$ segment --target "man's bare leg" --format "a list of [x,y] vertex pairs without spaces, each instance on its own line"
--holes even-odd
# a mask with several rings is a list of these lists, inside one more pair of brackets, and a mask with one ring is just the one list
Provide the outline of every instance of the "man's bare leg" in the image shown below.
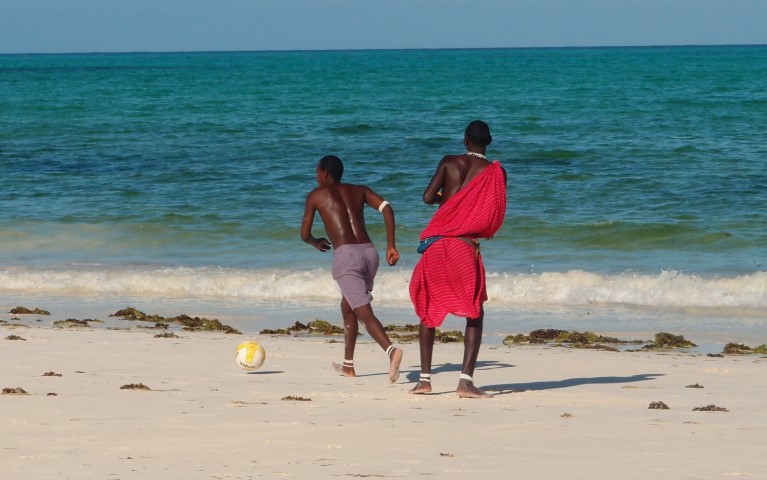
[[344,325],[344,344],[345,344],[343,365],[333,362],[333,366],[336,371],[347,377],[356,377],[356,373],[354,369],[354,355],[358,333],[358,320],[356,315],[346,300],[342,296],[341,309]]
[[419,329],[419,341],[421,368],[421,374],[418,382],[415,387],[408,392],[414,394],[424,394],[432,392],[431,379],[431,371],[433,348],[435,337],[435,328],[430,328],[421,322]]
[[473,382],[473,376],[481,344],[481,340],[483,329],[483,311],[481,311],[479,319],[473,319],[467,318],[464,339],[464,353],[462,371],[456,392],[460,398],[487,398],[492,396],[477,388]]
[[391,383],[395,383],[400,375],[399,369],[403,354],[402,350],[393,346],[380,321],[375,315],[370,304],[367,304],[354,310],[354,314],[365,326],[368,333],[386,352],[389,358],[390,363],[389,370],[389,379]]

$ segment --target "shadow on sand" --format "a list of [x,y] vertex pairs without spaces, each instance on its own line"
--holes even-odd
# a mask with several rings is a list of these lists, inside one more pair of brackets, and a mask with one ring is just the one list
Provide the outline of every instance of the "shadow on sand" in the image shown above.
[[[517,393],[527,391],[534,391],[558,389],[593,384],[610,384],[633,383],[653,380],[657,377],[663,376],[663,374],[639,374],[628,376],[586,377],[524,383],[513,383],[489,385],[485,385],[478,387],[483,391],[501,394]],[[476,371],[488,370],[500,368],[513,368],[515,365],[494,361],[478,361]],[[448,363],[432,367],[432,375],[447,372],[460,372],[463,365]],[[407,381],[414,383],[418,381],[420,372],[417,370],[406,373]]]
[[497,392],[496,394],[502,394],[517,393],[527,391],[535,391],[567,388],[584,385],[595,384],[609,384],[632,383],[652,380],[658,377],[664,376],[664,374],[640,374],[622,377],[618,376],[572,378],[560,380],[523,383],[516,383],[489,385],[481,386],[482,391]]
[[[491,360],[483,361],[477,361],[476,370],[489,370],[501,368],[513,368],[514,365]],[[445,372],[460,372],[462,368],[462,364],[445,363],[447,364],[444,364],[433,366],[431,370],[432,375]],[[406,377],[408,381],[415,383],[418,381],[420,374],[420,369],[407,372]]]

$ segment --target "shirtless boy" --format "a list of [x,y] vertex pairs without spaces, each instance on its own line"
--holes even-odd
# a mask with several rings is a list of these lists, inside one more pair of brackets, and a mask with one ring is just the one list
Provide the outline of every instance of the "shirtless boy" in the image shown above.
[[[353,359],[358,333],[358,321],[362,322],[370,336],[385,350],[389,360],[389,381],[394,384],[399,376],[399,368],[403,354],[402,350],[393,346],[381,323],[372,310],[371,302],[373,297],[370,293],[379,264],[379,255],[366,230],[363,211],[366,204],[383,214],[387,238],[386,261],[393,266],[400,259],[395,244],[395,219],[391,205],[367,186],[341,183],[343,164],[339,158],[333,155],[322,157],[316,168],[317,187],[307,195],[301,227],[301,239],[321,252],[326,252],[334,248],[332,273],[342,292],[341,311],[344,323],[345,357],[342,365],[334,364],[336,370],[348,377],[356,376]],[[329,239],[313,237],[312,230],[315,212],[319,212]]]

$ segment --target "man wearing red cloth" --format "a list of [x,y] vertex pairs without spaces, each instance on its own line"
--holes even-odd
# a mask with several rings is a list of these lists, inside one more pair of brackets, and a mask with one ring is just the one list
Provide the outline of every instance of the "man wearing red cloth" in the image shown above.
[[484,313],[483,304],[487,299],[485,272],[479,247],[478,238],[492,238],[503,223],[506,207],[506,172],[498,161],[488,161],[485,155],[486,148],[492,141],[488,125],[476,119],[466,127],[464,141],[467,151],[461,155],[448,155],[442,158],[423,195],[423,201],[427,204],[439,203],[438,210],[420,236],[419,252],[423,254],[413,272],[409,288],[411,299],[420,322],[419,338],[421,362],[420,382],[409,392],[416,394],[431,393],[431,368],[435,329],[442,324],[447,314],[465,317],[466,323],[462,371],[456,392],[461,398],[479,398],[491,396],[474,386],[473,376],[481,343]]

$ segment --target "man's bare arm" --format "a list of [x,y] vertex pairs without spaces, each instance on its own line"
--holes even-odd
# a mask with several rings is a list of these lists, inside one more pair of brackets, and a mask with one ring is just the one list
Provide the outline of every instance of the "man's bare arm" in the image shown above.
[[431,205],[435,203],[441,203],[441,191],[443,187],[445,179],[445,158],[444,156],[438,165],[436,170],[422,196],[424,203]]
[[317,238],[312,235],[312,228],[316,210],[314,203],[313,195],[310,193],[307,197],[301,225],[301,239],[306,243],[311,245],[323,253],[331,249],[331,243],[325,238]]
[[379,210],[383,215],[387,238],[386,260],[389,265],[395,265],[399,259],[399,254],[396,248],[396,235],[394,211],[391,205],[375,192],[368,188],[365,189],[365,202],[370,206]]

